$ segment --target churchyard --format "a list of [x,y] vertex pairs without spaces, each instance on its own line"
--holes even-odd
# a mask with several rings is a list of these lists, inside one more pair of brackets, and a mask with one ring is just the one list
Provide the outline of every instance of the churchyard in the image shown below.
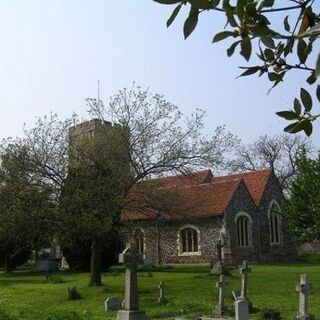
[[[104,273],[103,280],[105,286],[99,287],[91,287],[87,285],[88,274],[61,272],[48,279],[43,275],[33,273],[26,268],[10,275],[0,273],[0,306],[18,319],[34,320],[87,319],[116,319],[117,311],[104,312],[104,302],[107,297],[115,297],[124,298],[124,270],[123,266],[117,266]],[[145,311],[149,318],[174,318],[204,316],[209,317],[218,299],[218,291],[216,284],[218,276],[208,276],[208,265],[177,265],[151,270],[138,270],[138,281],[140,304],[140,309]],[[320,314],[319,296],[320,292],[320,272],[318,264],[312,263],[301,262],[290,264],[268,265],[251,265],[251,271],[248,277],[248,296],[254,307],[254,313],[250,313],[250,319],[260,319],[260,311],[266,308],[279,309],[283,319],[291,319],[294,312],[298,311],[298,294],[295,289],[299,279],[300,274],[307,273],[312,283],[312,289],[309,297],[310,311],[318,318]],[[238,268],[230,268],[230,275],[226,277],[228,284],[226,288],[225,301],[229,311],[234,312],[234,307],[232,291],[240,289],[241,278]],[[67,300],[67,288],[75,286],[79,291],[82,298],[78,300]],[[169,303],[164,305],[158,304],[159,294],[158,284],[163,281],[165,288],[165,297]],[[70,312],[77,312],[81,318],[65,317]]]

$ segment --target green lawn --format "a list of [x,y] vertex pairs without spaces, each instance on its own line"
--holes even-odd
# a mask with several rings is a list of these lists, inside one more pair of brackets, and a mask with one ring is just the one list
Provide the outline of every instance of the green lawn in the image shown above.
[[[104,301],[106,297],[111,296],[123,297],[124,285],[124,274],[122,268],[117,267],[112,269],[104,275],[103,280],[105,287],[88,287],[88,274],[61,273],[57,274],[65,282],[56,284],[45,282],[45,276],[23,271],[17,272],[11,275],[0,273],[0,306],[14,315],[19,319],[32,319],[47,320],[48,316],[71,311],[75,311],[81,314],[88,312],[92,315],[92,319],[98,319],[115,318],[116,312],[106,314],[104,310]],[[141,306],[150,318],[168,318],[181,315],[188,316],[210,315],[217,296],[217,290],[215,284],[217,277],[207,276],[208,266],[189,266],[185,265],[151,272],[139,271],[139,285]],[[297,311],[298,303],[298,296],[294,289],[300,273],[308,273],[313,284],[313,292],[310,297],[310,309],[320,320],[320,306],[319,302],[320,286],[320,267],[315,264],[298,263],[296,264],[268,265],[253,265],[249,278],[249,296],[257,309],[272,308],[281,310],[284,319],[291,319],[293,312]],[[231,269],[231,275],[228,279],[227,301],[229,308],[233,310],[231,291],[239,289],[240,283],[240,275],[236,269]],[[165,306],[160,306],[156,304],[158,292],[157,285],[160,280],[164,281],[167,288],[166,293],[169,303]],[[67,287],[77,286],[83,298],[79,300],[67,300]],[[252,314],[252,319],[259,319],[259,313]]]

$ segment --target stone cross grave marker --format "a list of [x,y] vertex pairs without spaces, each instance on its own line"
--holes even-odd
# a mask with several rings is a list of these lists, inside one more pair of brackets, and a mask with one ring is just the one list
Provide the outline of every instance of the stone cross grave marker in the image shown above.
[[247,296],[248,282],[248,275],[251,270],[248,266],[248,261],[246,260],[244,260],[242,265],[240,269],[241,279],[241,285],[240,300],[249,300]]
[[224,264],[224,262],[222,258],[222,250],[223,246],[222,241],[220,238],[217,242],[216,247],[216,252],[217,260],[212,264],[210,272],[211,275],[218,275],[223,274],[227,275],[229,274]]
[[138,284],[137,279],[137,268],[139,263],[141,263],[142,258],[134,244],[130,244],[119,256],[119,262],[124,264],[125,268],[125,295],[124,310],[120,310],[117,316],[117,320],[143,320],[147,317],[144,312],[139,310]]
[[162,305],[167,303],[167,299],[165,298],[164,289],[164,282],[162,281],[161,280],[158,286],[159,292],[158,304],[162,304]]
[[215,317],[219,317],[223,316],[226,310],[226,307],[224,302],[225,294],[225,288],[229,282],[225,281],[225,277],[222,273],[219,278],[219,280],[216,284],[217,287],[219,291],[218,302],[215,307],[214,314]]
[[310,320],[314,319],[314,315],[309,314],[308,311],[308,296],[311,285],[308,278],[307,274],[302,274],[300,277],[300,281],[297,285],[296,287],[296,291],[299,292],[299,312],[295,314],[294,319],[295,320]]

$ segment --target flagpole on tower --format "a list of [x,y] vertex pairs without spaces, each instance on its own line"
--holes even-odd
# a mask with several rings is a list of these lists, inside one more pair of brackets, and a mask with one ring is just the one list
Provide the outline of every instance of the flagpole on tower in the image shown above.
[[97,102],[99,106],[100,104],[100,80],[97,80]]

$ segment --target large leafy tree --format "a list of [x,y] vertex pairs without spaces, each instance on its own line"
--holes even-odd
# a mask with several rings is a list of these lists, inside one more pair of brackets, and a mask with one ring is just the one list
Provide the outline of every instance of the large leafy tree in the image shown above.
[[[169,212],[167,204],[172,204],[172,190],[167,190],[166,195],[156,197],[152,196],[155,188],[144,188],[148,184],[142,183],[151,178],[178,173],[186,173],[198,168],[208,166],[214,168],[220,166],[226,153],[235,145],[236,139],[222,127],[217,127],[211,137],[207,137],[202,133],[204,113],[198,110],[189,117],[184,116],[176,106],[167,101],[160,95],[151,93],[136,86],[131,89],[124,89],[112,97],[108,105],[94,99],[88,99],[89,112],[94,117],[100,119],[103,124],[107,120],[114,122],[113,131],[115,144],[123,148],[114,165],[116,174],[111,178],[117,186],[119,202],[113,203],[110,212],[114,212],[117,219],[122,211],[136,209],[137,202],[132,200],[132,191],[139,193],[139,197],[146,201],[139,201],[140,212],[151,210],[156,213],[157,220]],[[101,130],[101,144],[97,151],[101,149],[110,139],[108,130]],[[104,158],[93,161],[103,168]],[[95,158],[94,153],[90,153]]]
[[1,152],[0,183],[0,251],[4,261],[6,271],[10,272],[30,255],[32,249],[39,250],[41,246],[48,245],[53,238],[55,230],[51,223],[53,219],[55,211],[55,206],[51,198],[51,191],[45,186],[40,184],[36,178],[32,176],[25,165],[27,155],[25,149],[18,149],[13,145],[9,145]]
[[[225,155],[235,144],[236,139],[222,127],[217,127],[209,138],[203,134],[203,120],[205,115],[201,110],[197,110],[189,117],[184,116],[176,106],[165,100],[163,96],[151,93],[136,86],[131,89],[124,89],[112,97],[108,105],[94,99],[88,99],[89,114],[106,125],[106,120],[112,120],[113,126],[103,125],[93,134],[80,139],[69,139],[68,128],[77,123],[75,118],[60,121],[57,116],[53,115],[38,120],[35,127],[25,132],[25,138],[16,140],[17,149],[26,148],[29,174],[50,190],[52,198],[59,207],[58,219],[52,223],[57,225],[60,241],[87,242],[91,247],[91,272],[90,285],[101,285],[101,245],[108,242],[119,220],[121,212],[133,204],[127,196],[136,184],[150,178],[176,173],[185,173],[204,166],[215,168],[221,165]],[[167,210],[158,210],[161,214]]]
[[[167,5],[176,5],[167,22],[167,27],[171,25],[184,5],[190,9],[183,26],[184,37],[188,38],[195,29],[201,15],[210,12],[214,14],[223,14],[226,18],[226,24],[223,31],[219,30],[212,38],[213,43],[232,38],[232,43],[227,50],[227,54],[230,58],[237,50],[247,62],[251,61],[254,51],[259,59],[252,65],[239,67],[244,70],[239,76],[257,75],[260,77],[265,76],[271,83],[271,89],[285,80],[290,74],[296,71],[304,74],[308,85],[317,85],[320,71],[320,54],[317,59],[317,62],[312,59],[312,53],[318,42],[320,31],[320,21],[319,2],[311,0],[187,0],[153,0],[156,2]],[[291,110],[278,112],[278,115],[293,122],[284,129],[288,132],[295,133],[303,130],[309,136],[312,132],[312,122],[320,117],[318,112],[313,112],[313,103],[310,93],[305,88],[301,88],[299,98],[294,99]],[[319,102],[320,100],[320,89],[318,85],[316,89]],[[276,21],[282,16],[282,24]],[[316,50],[316,56],[320,53]]]
[[287,216],[294,231],[298,238],[305,241],[320,240],[320,159],[320,155],[313,159],[309,157],[304,153],[297,162],[297,173],[290,185],[290,190],[291,196],[289,199],[285,200],[282,212]]

